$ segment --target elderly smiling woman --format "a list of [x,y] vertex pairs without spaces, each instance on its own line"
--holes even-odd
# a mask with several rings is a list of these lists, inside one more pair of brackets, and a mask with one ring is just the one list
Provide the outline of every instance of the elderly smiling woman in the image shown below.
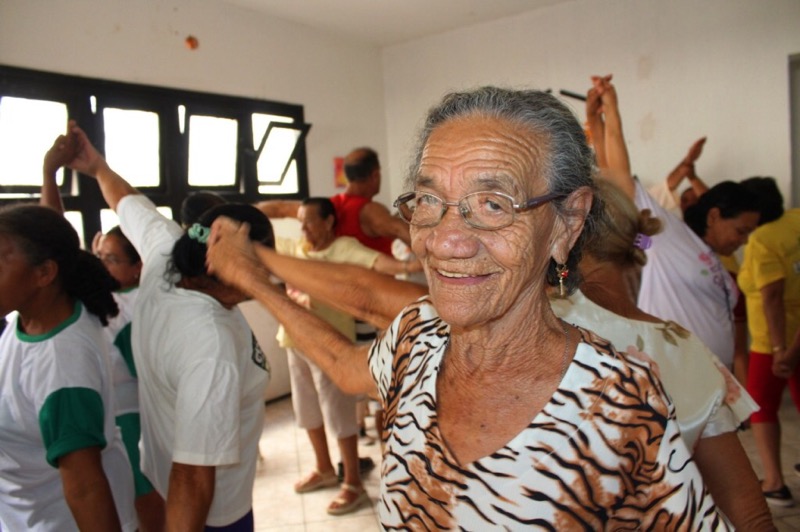
[[546,284],[574,287],[580,244],[592,228],[593,158],[574,115],[554,98],[539,91],[515,91],[490,87],[449,95],[428,115],[411,175],[413,190],[395,203],[411,226],[412,248],[423,264],[431,293],[404,309],[368,351],[354,347],[271,285],[258,248],[245,240],[246,228],[224,220],[215,224],[208,264],[217,275],[259,299],[295,337],[304,341],[302,349],[347,392],[376,391],[386,411],[380,519],[384,529],[522,528],[585,529],[651,528],[670,529],[727,528],[680,438],[672,406],[647,364],[615,351],[590,332],[567,325],[553,314],[546,293]]

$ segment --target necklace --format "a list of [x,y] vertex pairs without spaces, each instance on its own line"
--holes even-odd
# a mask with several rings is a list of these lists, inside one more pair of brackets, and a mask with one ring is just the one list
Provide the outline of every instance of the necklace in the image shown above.
[[568,353],[569,349],[569,337],[568,330],[566,324],[563,320],[559,319],[564,333],[565,341],[564,354],[563,352],[562,360],[560,376],[560,380],[562,380],[567,370],[568,366],[568,361],[569,357]]

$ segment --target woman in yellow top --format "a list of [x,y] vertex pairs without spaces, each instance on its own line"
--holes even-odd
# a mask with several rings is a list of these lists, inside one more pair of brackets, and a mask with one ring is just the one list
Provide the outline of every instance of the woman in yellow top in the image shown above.
[[780,427],[777,414],[784,390],[788,382],[795,406],[800,410],[800,374],[795,367],[788,371],[781,363],[800,325],[800,208],[784,212],[782,196],[771,178],[756,178],[748,180],[766,209],[762,209],[761,226],[751,234],[745,249],[743,263],[737,280],[746,298],[748,326],[751,338],[747,390],[760,406],[760,410],[751,416],[751,420],[756,444],[764,472],[762,488],[768,503],[777,506],[793,506],[794,500],[783,480],[780,458]]

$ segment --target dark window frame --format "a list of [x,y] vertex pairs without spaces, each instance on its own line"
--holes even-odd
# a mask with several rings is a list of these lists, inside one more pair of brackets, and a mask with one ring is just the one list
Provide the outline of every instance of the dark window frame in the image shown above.
[[[100,151],[104,152],[103,107],[112,107],[156,112],[159,116],[160,142],[160,184],[155,187],[142,187],[138,189],[157,204],[170,207],[175,218],[179,215],[180,205],[186,195],[195,190],[211,190],[234,202],[253,203],[265,199],[301,199],[309,196],[308,170],[304,134],[299,138],[293,157],[297,167],[298,193],[260,195],[256,164],[258,151],[253,147],[251,114],[258,113],[292,117],[295,125],[306,130],[311,126],[305,123],[303,105],[147,85],[60,74],[0,65],[0,96],[6,96],[57,101],[66,104],[69,117],[76,120]],[[188,125],[192,113],[236,119],[238,124],[236,176],[234,185],[193,187],[188,184]],[[82,212],[85,242],[91,242],[93,235],[100,230],[100,211],[107,207],[94,180],[84,175],[66,171],[61,189],[65,210]],[[38,200],[39,187],[1,185],[5,179],[0,175],[0,193],[28,195],[23,201]],[[180,133],[178,109],[181,105],[185,107],[185,132]],[[0,198],[0,205],[21,202],[18,198]],[[96,111],[92,113],[91,96],[96,98]],[[70,193],[77,188],[78,194]]]

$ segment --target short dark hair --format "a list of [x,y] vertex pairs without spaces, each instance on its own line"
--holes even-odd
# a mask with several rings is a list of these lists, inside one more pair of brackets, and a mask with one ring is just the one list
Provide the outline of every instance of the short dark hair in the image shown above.
[[349,162],[345,162],[344,169],[345,175],[348,181],[353,182],[359,182],[364,181],[371,176],[374,171],[380,167],[377,152],[368,147],[364,147],[355,149],[351,154],[358,154]]
[[228,202],[224,198],[215,192],[207,191],[196,191],[191,193],[183,200],[180,210],[180,221],[183,226],[188,227],[194,223],[207,211],[212,208]]
[[784,212],[783,199],[782,195],[778,188],[774,178],[762,176],[753,176],[742,181],[741,184],[748,192],[756,198],[758,209],[760,213],[759,225],[771,222],[781,218]]
[[119,238],[122,245],[124,253],[131,264],[136,264],[142,261],[136,249],[124,234],[120,226],[115,226],[105,234]]
[[302,201],[302,206],[314,206],[317,210],[318,214],[323,220],[333,216],[334,222],[334,227],[336,226],[337,220],[335,208],[333,203],[329,198],[321,197],[309,197]]
[[715,185],[699,197],[697,203],[687,208],[684,214],[684,221],[700,238],[705,237],[707,226],[707,214],[713,208],[719,209],[720,215],[723,219],[735,218],[746,212],[754,212],[759,213],[759,209],[747,189],[740,184],[732,181],[724,181]]
[[[251,205],[239,203],[226,203],[212,208],[203,214],[196,223],[206,228],[210,228],[214,220],[221,215],[242,222],[246,222],[250,227],[249,237],[251,241],[257,242],[271,248],[275,247],[275,238],[271,222],[263,212]],[[169,276],[176,274],[186,277],[195,277],[206,274],[206,257],[207,245],[190,237],[187,230],[175,243],[169,263],[167,274]]]

